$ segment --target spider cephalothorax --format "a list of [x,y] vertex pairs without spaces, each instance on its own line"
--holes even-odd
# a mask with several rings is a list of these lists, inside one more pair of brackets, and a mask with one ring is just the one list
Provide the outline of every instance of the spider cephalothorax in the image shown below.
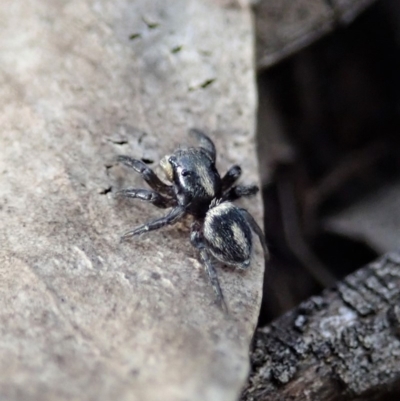
[[186,215],[192,215],[194,219],[191,228],[191,234],[190,238],[192,245],[199,250],[201,260],[206,270],[218,298],[218,302],[224,305],[222,293],[212,261],[212,257],[225,264],[245,269],[250,265],[253,246],[252,230],[257,234],[263,247],[265,256],[269,256],[262,231],[248,211],[235,205],[231,202],[243,196],[250,196],[257,193],[259,187],[252,185],[248,186],[234,185],[241,173],[241,168],[237,165],[231,167],[225,175],[221,178],[215,166],[216,154],[215,146],[209,137],[197,130],[192,129],[190,133],[199,141],[199,147],[180,148],[170,155],[164,157],[160,163],[170,184],[164,183],[144,162],[125,156],[119,156],[118,160],[139,173],[152,189],[124,189],[117,193],[126,197],[136,198],[149,202],[160,208],[172,208],[168,214],[155,220],[146,223],[124,234],[122,240],[175,223]]

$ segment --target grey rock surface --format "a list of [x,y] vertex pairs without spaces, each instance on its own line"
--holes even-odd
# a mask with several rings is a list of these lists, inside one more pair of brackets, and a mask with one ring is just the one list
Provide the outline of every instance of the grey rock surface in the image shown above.
[[[243,182],[258,182],[254,140],[256,99],[254,78],[252,23],[249,9],[244,5],[203,0],[165,2],[153,0],[72,0],[67,2],[14,0],[0,4],[0,212],[0,400],[31,400],[235,400],[248,374],[248,350],[257,319],[261,296],[264,263],[258,245],[251,269],[240,273],[227,268],[217,268],[230,313],[228,317],[215,305],[213,291],[189,241],[189,221],[153,233],[129,243],[119,243],[122,232],[163,213],[149,204],[116,200],[112,193],[123,187],[146,187],[139,176],[115,164],[115,156],[125,154],[151,162],[154,168],[163,156],[188,140],[187,129],[193,127],[204,129],[215,141],[218,151],[218,167],[223,174],[233,163],[240,163],[244,172]],[[240,202],[261,222],[262,216],[260,198]]]

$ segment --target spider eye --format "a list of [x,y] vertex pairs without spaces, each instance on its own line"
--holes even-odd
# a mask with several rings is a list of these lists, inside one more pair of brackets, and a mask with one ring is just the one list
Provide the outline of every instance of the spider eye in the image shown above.
[[169,158],[168,156],[168,163],[172,166],[176,167],[176,158],[174,156],[170,156]]

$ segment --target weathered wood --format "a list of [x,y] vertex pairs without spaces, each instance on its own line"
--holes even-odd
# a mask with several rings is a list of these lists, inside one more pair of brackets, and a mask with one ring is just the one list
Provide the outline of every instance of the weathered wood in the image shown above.
[[250,377],[249,385],[243,395],[242,401],[294,400],[332,401],[346,399],[357,399],[368,400],[381,399],[383,395],[391,391],[400,391],[400,253],[391,253],[346,278],[333,289],[324,291],[322,295],[308,300],[267,327],[256,331],[252,356],[253,370]]
[[376,0],[299,0],[295,1],[289,0],[259,0],[254,7],[255,13],[257,44],[257,66],[261,69],[271,66],[283,58],[308,45],[325,34],[331,31],[339,24],[349,23],[363,10]]
[[[156,169],[158,161],[181,144],[188,143],[187,129],[194,127],[206,130],[215,140],[218,151],[217,166],[223,174],[234,162],[243,165],[243,182],[258,182],[254,141],[256,100],[253,59],[253,31],[251,13],[248,8],[210,0],[180,0],[169,2],[154,0],[104,0],[34,1],[0,2],[0,277],[0,399],[5,400],[193,400],[235,400],[248,374],[248,349],[258,317],[264,264],[260,247],[250,270],[241,272],[217,268],[230,313],[227,317],[215,304],[214,293],[189,241],[189,221],[153,233],[128,243],[118,242],[123,232],[165,212],[148,204],[115,200],[112,192],[123,187],[146,187],[140,176],[114,163],[118,153],[143,159]],[[262,215],[260,197],[241,202],[260,220]]]

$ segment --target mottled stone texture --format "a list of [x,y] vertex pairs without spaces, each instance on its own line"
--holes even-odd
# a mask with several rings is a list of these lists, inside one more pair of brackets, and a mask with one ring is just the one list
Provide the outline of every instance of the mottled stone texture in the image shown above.
[[[218,151],[218,167],[223,173],[234,163],[241,163],[244,173],[243,182],[253,183],[258,181],[254,141],[256,100],[254,78],[251,18],[249,8],[207,0],[180,0],[168,2],[153,0],[104,0],[36,1],[15,0],[0,2],[0,244],[0,399],[5,400],[202,400],[235,400],[248,373],[248,349],[257,319],[261,295],[263,264],[260,248],[256,253],[251,269],[245,273],[226,268],[217,269],[231,315],[225,316],[215,304],[213,291],[189,241],[188,222],[156,232],[129,243],[119,243],[119,236],[127,229],[164,213],[148,204],[113,199],[113,192],[122,187],[145,186],[139,176],[114,163],[117,154],[126,154],[143,159],[155,168],[160,158],[187,140],[187,128],[196,127],[206,130],[215,141]],[[261,222],[260,198],[240,202]]]
[[314,400],[328,401],[351,400],[379,400],[390,391],[400,393],[400,253],[391,253],[346,278],[333,289],[325,291],[322,295],[311,299],[285,315],[266,328],[258,330],[255,337],[255,345],[252,357],[253,367],[249,385],[243,396],[243,401],[291,400],[295,399],[299,401]]

